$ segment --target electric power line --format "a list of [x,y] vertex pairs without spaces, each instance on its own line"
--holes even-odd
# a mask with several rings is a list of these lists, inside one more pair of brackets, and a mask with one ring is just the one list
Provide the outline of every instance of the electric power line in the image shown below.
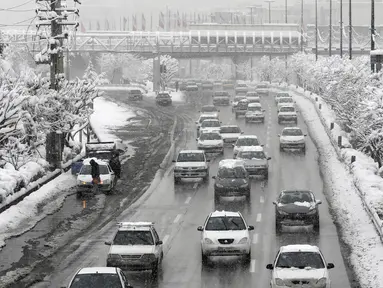
[[33,20],[37,17],[35,16],[33,17],[32,17],[28,19],[24,20],[11,24],[0,24],[0,27],[6,27],[15,26],[22,23],[32,20]]
[[[7,8],[0,8],[0,11],[6,11],[15,9],[23,6],[32,2],[34,2],[34,0],[29,0],[25,2],[16,6],[11,7]],[[33,10],[32,8],[31,10]]]

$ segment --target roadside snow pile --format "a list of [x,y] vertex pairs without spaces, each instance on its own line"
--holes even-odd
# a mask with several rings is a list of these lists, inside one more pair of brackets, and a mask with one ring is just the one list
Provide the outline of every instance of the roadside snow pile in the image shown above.
[[[307,92],[303,97],[303,93],[293,93],[294,98],[310,131],[310,135],[317,147],[320,156],[319,159],[326,189],[330,194],[328,199],[334,212],[341,231],[341,236],[350,248],[350,260],[361,287],[367,288],[378,287],[383,287],[383,246],[369,215],[366,211],[362,203],[360,194],[354,183],[357,178],[360,184],[359,188],[371,197],[371,184],[378,180],[374,176],[371,163],[366,156],[362,157],[363,153],[357,154],[355,150],[349,149],[341,149],[343,158],[338,157],[338,148],[334,148],[333,143],[330,139],[326,130],[329,128],[322,124],[322,119],[317,113],[317,109],[308,98]],[[356,155],[358,164],[354,164],[350,165],[349,157],[351,154]],[[378,190],[383,183],[381,178],[379,185],[376,189]]]
[[114,134],[118,133],[119,128],[121,128],[126,125],[130,118],[137,116],[134,112],[127,107],[121,106],[121,104],[117,104],[109,101],[102,97],[99,97],[94,100],[94,112],[90,117],[90,121],[95,133],[102,142],[115,141],[113,140],[120,139]]
[[24,198],[20,203],[12,206],[8,209],[0,214],[0,250],[5,244],[5,240],[17,235],[19,235],[29,230],[33,227],[42,219],[47,215],[52,213],[58,209],[62,204],[66,196],[70,193],[70,189],[76,185],[76,180],[69,170],[67,173],[62,174],[42,187],[37,191]]

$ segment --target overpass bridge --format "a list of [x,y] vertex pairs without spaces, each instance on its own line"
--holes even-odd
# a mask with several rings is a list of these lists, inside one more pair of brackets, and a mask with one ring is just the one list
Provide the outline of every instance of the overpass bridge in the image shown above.
[[[305,42],[301,43],[301,33],[296,29],[281,29],[277,31],[277,26],[265,31],[239,30],[201,30],[170,32],[130,31],[90,31],[86,33],[77,33],[70,35],[68,41],[70,52],[90,52],[133,53],[150,58],[157,52],[171,55],[176,58],[200,58],[216,56],[229,57],[238,55],[245,56],[260,56],[264,55],[277,56],[286,56],[301,51],[302,47],[306,51],[315,52],[315,31],[308,29],[303,38]],[[2,41],[10,45],[28,45],[30,51],[39,52],[47,46],[47,40],[39,40],[36,30],[25,33],[21,31],[6,31],[2,30],[1,37]],[[369,54],[369,37],[358,34],[359,37],[353,37],[353,54],[358,55]],[[322,31],[319,38],[318,53],[322,55],[328,55],[328,40]],[[334,34],[332,54],[339,54],[339,35]],[[343,43],[344,54],[348,52],[348,40],[346,34]],[[379,37],[376,41],[378,47],[383,43]]]

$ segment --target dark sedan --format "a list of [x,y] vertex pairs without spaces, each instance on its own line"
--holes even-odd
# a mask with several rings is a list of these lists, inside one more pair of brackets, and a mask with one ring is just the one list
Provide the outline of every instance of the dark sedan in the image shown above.
[[294,226],[313,225],[314,230],[317,232],[319,231],[319,212],[318,205],[322,203],[320,200],[316,200],[314,195],[311,191],[307,190],[283,190],[278,197],[276,201],[272,202],[275,206],[276,224],[276,231],[279,232],[282,230],[282,225],[289,226]]
[[172,104],[172,100],[170,95],[168,94],[170,93],[159,93],[156,97],[156,102],[158,105],[167,106],[171,105]]

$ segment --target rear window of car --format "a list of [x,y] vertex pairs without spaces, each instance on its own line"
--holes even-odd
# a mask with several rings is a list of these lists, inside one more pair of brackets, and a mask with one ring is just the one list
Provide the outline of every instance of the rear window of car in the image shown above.
[[236,143],[236,146],[240,147],[245,146],[258,146],[259,144],[259,140],[256,138],[240,138],[242,139],[238,139]]
[[279,111],[282,112],[294,112],[295,110],[295,108],[294,107],[284,106],[286,107],[281,107]]
[[303,134],[303,132],[299,129],[285,129],[284,131],[283,129],[282,135],[285,136],[302,136]]
[[[91,165],[83,165],[79,174],[82,175],[91,175]],[[105,165],[99,165],[99,169],[100,175],[108,175],[110,173],[108,167]]]
[[214,96],[229,96],[228,92],[223,91],[221,92],[216,92],[215,91]]
[[199,139],[203,141],[206,140],[221,140],[222,138],[222,136],[220,134],[216,133],[202,133]]
[[133,94],[142,94],[141,90],[130,90],[130,93]]
[[158,94],[157,98],[170,98],[170,95],[165,93],[162,93]]
[[214,106],[206,106],[202,107],[202,112],[216,112],[219,110]]
[[221,127],[221,133],[241,133],[241,131],[239,127]]
[[86,288],[84,287],[101,288],[109,287],[112,288],[122,288],[121,280],[120,279],[118,275],[119,274],[109,274],[95,273],[93,274],[77,274],[73,280],[71,286],[70,284],[70,288]]

